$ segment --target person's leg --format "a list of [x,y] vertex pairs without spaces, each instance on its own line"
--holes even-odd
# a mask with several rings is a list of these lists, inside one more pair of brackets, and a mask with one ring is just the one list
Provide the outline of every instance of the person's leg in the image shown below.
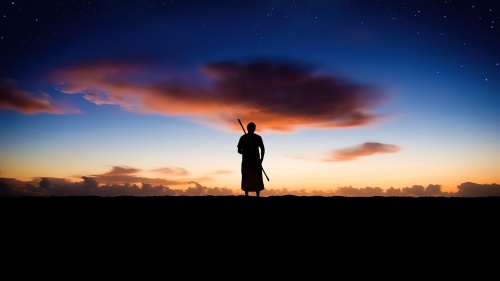
[[260,191],[256,191],[256,196],[259,197],[260,193]]
[[248,191],[245,191],[245,196],[248,196]]

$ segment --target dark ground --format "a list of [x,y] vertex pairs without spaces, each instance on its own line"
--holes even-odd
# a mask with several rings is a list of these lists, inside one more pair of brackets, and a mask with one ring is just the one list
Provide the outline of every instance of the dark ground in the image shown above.
[[454,197],[316,197],[294,196],[249,197],[239,196],[169,196],[147,197],[113,197],[76,196],[72,197],[0,197],[0,210],[6,220],[14,223],[20,219],[24,221],[44,221],[48,223],[87,221],[97,223],[131,223],[148,222],[165,224],[182,223],[192,221],[220,223],[227,220],[235,225],[249,223],[271,223],[270,228],[277,223],[292,225],[308,224],[317,225],[325,224],[378,223],[395,228],[402,225],[416,225],[425,226],[434,222],[438,226],[449,223],[456,223],[466,226],[497,218],[500,214],[500,197],[478,197],[474,198]]
[[[137,262],[143,263],[146,272],[161,272],[182,269],[185,278],[196,275],[198,271],[185,271],[183,266],[197,268],[208,263],[214,275],[230,275],[231,271],[220,271],[216,268],[237,268],[260,276],[272,268],[279,276],[288,275],[292,276],[308,262],[309,274],[319,271],[326,272],[347,270],[352,277],[364,274],[387,277],[389,273],[398,276],[426,276],[439,267],[444,275],[449,277],[451,269],[454,273],[472,271],[475,277],[497,267],[500,244],[499,218],[500,212],[500,197],[464,198],[430,197],[311,197],[289,196],[263,197],[225,196],[163,197],[0,197],[2,256],[9,258],[9,265],[41,263],[73,268],[73,272],[94,272],[102,266],[115,273],[117,269],[122,274],[134,269]],[[374,267],[371,272],[364,271],[361,265]]]

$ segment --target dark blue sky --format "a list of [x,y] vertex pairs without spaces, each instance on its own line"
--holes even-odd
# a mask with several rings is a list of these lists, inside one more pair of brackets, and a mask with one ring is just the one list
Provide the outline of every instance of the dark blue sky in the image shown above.
[[369,52],[375,55],[391,54],[395,57],[433,52],[457,58],[457,64],[474,64],[465,58],[475,59],[476,65],[484,71],[493,71],[499,59],[500,41],[498,26],[498,3],[494,1],[3,1],[1,5],[1,59],[3,76],[22,75],[26,70],[26,65],[43,68],[51,65],[105,57],[128,57],[167,61],[171,64],[196,64],[203,61],[225,59],[242,56],[271,55],[292,56],[299,59],[310,58],[317,62],[326,53],[336,56],[352,57],[353,53]]

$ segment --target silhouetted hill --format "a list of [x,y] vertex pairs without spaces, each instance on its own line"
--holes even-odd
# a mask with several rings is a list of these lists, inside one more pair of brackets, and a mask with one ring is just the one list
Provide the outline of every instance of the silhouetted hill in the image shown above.
[[463,198],[429,197],[311,197],[289,196],[263,197],[225,196],[98,197],[31,197],[0,197],[0,211],[2,215],[2,236],[4,244],[11,246],[8,254],[12,257],[45,259],[48,254],[63,258],[82,259],[87,256],[105,261],[142,259],[153,256],[163,262],[166,258],[204,262],[217,256],[223,264],[228,260],[235,262],[252,257],[270,257],[272,262],[279,263],[281,259],[293,264],[299,256],[302,261],[314,260],[326,262],[336,257],[345,261],[377,261],[382,257],[402,265],[409,260],[437,263],[458,258],[464,255],[481,256],[485,250],[492,251],[498,243],[498,215],[500,211],[500,197]]
[[148,220],[171,221],[187,219],[209,219],[214,221],[224,218],[235,217],[235,221],[239,218],[252,217],[256,220],[267,221],[276,219],[282,221],[289,219],[298,223],[303,218],[308,222],[324,219],[324,224],[328,220],[335,222],[354,220],[373,220],[400,223],[413,219],[432,222],[439,221],[465,220],[469,217],[486,218],[500,214],[500,197],[479,197],[475,198],[459,197],[325,197],[291,196],[250,197],[238,196],[172,196],[138,197],[128,196],[116,197],[76,196],[62,197],[58,196],[44,197],[29,196],[23,197],[0,197],[0,207],[3,214],[8,214],[13,217],[22,216],[26,218],[35,217],[41,220],[55,220],[60,216],[92,218],[96,221],[111,220],[124,220],[128,218],[141,217],[144,221]]

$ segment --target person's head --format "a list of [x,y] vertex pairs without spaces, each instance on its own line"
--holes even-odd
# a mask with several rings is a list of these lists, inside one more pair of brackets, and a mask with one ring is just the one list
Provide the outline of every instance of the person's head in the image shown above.
[[248,132],[251,133],[255,132],[256,128],[256,126],[253,122],[249,122],[251,123],[248,123],[247,128]]

